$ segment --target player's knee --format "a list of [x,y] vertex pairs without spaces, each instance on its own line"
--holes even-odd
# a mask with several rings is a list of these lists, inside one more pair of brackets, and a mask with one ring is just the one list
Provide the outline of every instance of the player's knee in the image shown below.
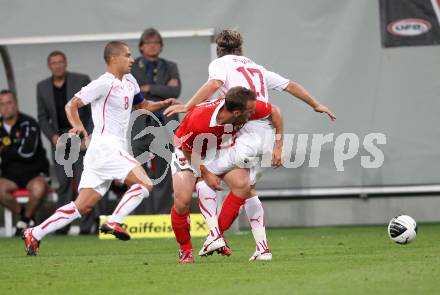
[[30,190],[33,197],[34,198],[40,200],[44,198],[46,196],[47,192],[47,187],[46,185],[42,183],[38,183],[31,186]]
[[180,193],[175,193],[174,200],[174,207],[178,213],[183,212],[183,213],[189,210],[190,205],[192,196],[187,197],[189,196],[188,195]]
[[248,184],[243,183],[242,185],[232,187],[231,191],[237,196],[241,198],[246,199],[251,197],[251,190]]
[[236,180],[235,178],[233,185],[236,190],[244,191],[248,191],[250,194],[251,189],[250,185],[249,180],[248,178],[237,178]]

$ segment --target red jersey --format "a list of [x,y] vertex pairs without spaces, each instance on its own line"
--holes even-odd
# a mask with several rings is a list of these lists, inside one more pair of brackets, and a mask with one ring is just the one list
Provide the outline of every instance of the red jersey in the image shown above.
[[[185,117],[176,131],[175,136],[175,146],[185,151],[192,152],[194,143],[201,148],[199,154],[204,155],[207,148],[214,147],[218,149],[233,145],[235,133],[241,128],[242,124],[238,125],[229,124],[221,125],[217,125],[217,116],[220,110],[225,104],[225,98],[220,98],[216,100],[203,103],[193,107],[189,113]],[[251,116],[250,120],[264,119],[271,115],[272,109],[271,103],[256,100],[256,104],[255,113]],[[209,140],[215,140],[215,142],[211,141]],[[194,142],[195,140],[200,142]]]

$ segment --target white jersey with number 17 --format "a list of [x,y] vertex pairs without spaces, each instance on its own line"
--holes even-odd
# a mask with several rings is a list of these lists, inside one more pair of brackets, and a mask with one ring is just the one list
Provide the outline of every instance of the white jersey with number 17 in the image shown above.
[[253,90],[256,93],[257,99],[264,101],[268,101],[268,89],[273,89],[278,91],[282,91],[287,87],[289,80],[276,73],[267,70],[262,66],[255,63],[250,59],[244,56],[230,55],[226,55],[212,61],[209,66],[209,76],[208,80],[221,80],[223,84],[219,91],[223,97],[229,89],[233,87],[240,86]]

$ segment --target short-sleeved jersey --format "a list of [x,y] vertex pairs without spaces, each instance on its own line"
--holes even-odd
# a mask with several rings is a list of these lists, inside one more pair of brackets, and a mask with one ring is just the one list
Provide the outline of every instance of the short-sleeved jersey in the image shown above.
[[97,79],[93,81],[79,91],[75,96],[81,99],[84,104],[91,104],[92,116],[94,127],[93,133],[101,135],[112,135],[125,140],[131,112],[132,110],[134,96],[140,92],[139,86],[136,80],[130,73],[123,76],[122,80],[117,79],[113,74],[106,72]]
[[[225,103],[224,97],[216,100],[203,103],[195,106],[185,117],[176,131],[175,136],[175,146],[180,149],[190,152],[192,153],[195,142],[197,136],[203,134],[210,134],[214,136],[217,141],[216,149],[224,148],[233,145],[235,133],[243,126],[230,124],[220,125],[217,124],[217,115]],[[255,113],[251,116],[250,120],[257,120],[267,118],[272,113],[272,104],[257,100],[256,103]],[[200,148],[197,152],[204,156],[206,150],[206,144],[202,144],[199,141]],[[228,136],[222,136],[226,134],[231,134]],[[198,139],[202,139],[207,137],[201,137]]]
[[278,91],[282,91],[287,87],[289,80],[276,73],[267,70],[262,66],[255,63],[247,57],[234,55],[226,55],[212,61],[209,66],[209,76],[208,80],[221,80],[223,84],[220,89],[220,93],[224,96],[227,91],[232,87],[241,86],[252,90],[256,93],[257,99],[264,101],[268,101],[268,89],[273,89]]

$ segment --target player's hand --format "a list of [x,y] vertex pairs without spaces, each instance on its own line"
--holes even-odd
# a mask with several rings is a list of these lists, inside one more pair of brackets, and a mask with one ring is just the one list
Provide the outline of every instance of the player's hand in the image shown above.
[[167,116],[169,116],[168,117],[178,113],[184,113],[188,111],[185,105],[183,104],[175,104],[170,106],[162,113]]
[[140,90],[143,92],[148,93],[150,91],[151,87],[149,84],[145,84],[145,85],[140,86]]
[[175,98],[169,98],[165,100],[164,101],[164,102],[166,106],[179,105],[181,104],[181,102]]
[[271,163],[273,168],[277,168],[281,166],[282,164],[282,145],[276,144],[275,145],[273,149],[272,156],[272,163]]
[[336,119],[336,117],[332,111],[327,107],[323,105],[319,105],[313,109],[316,110],[314,111],[321,113],[325,113],[330,117],[331,121],[335,121]]
[[178,80],[174,78],[172,79],[170,79],[167,84],[167,86],[177,87],[179,84]]
[[212,189],[216,191],[222,191],[223,189],[221,186],[221,181],[220,177],[219,177],[206,169],[205,167],[201,167],[201,171],[202,177],[206,184]]
[[55,147],[58,141],[59,137],[59,136],[58,134],[54,134],[51,139],[52,144],[53,144]]
[[83,137],[81,140],[80,147],[80,151],[84,152],[85,151],[86,151],[90,143],[90,137]]
[[81,127],[74,127],[69,130],[69,134],[73,134],[77,135],[82,139],[86,139],[88,136],[87,132],[83,126],[79,126]]
[[212,189],[216,191],[222,191],[223,189],[221,186],[221,179],[217,176],[213,174],[208,175],[210,176],[204,176],[203,178],[206,184]]

